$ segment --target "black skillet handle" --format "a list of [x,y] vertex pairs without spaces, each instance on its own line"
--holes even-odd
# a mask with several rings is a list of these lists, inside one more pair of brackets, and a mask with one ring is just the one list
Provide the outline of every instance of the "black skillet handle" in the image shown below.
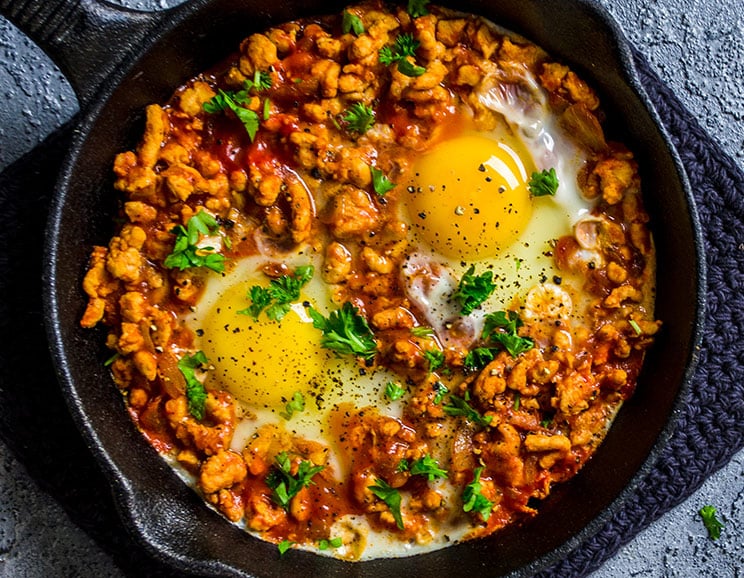
[[94,0],[0,0],[0,12],[42,48],[59,67],[71,84],[78,98],[81,108],[86,106],[112,71],[151,34],[163,19],[164,12],[145,13],[118,7]]

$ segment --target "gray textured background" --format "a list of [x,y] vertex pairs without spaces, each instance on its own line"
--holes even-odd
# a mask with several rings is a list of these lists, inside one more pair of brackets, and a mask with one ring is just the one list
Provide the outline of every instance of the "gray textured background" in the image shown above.
[[[598,0],[615,16],[630,39],[644,52],[655,69],[703,125],[744,168],[744,0],[696,2],[691,0]],[[690,498],[647,528],[601,568],[592,578],[607,578],[619,576],[668,577],[707,576],[724,578],[744,576],[744,451],[740,451],[725,468],[711,476]],[[84,531],[76,527],[59,505],[35,483],[4,443],[0,442],[0,577],[40,576],[122,576],[110,557]],[[22,156],[77,112],[77,100],[61,74],[46,56],[7,21],[0,16],[0,170]],[[715,504],[726,525],[720,541],[709,540],[696,512],[703,504]],[[179,0],[122,0],[114,4],[155,9],[176,5]]]

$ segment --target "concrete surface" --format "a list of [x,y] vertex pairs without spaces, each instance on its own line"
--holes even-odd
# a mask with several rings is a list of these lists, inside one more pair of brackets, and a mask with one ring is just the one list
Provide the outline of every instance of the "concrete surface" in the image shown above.
[[[614,15],[631,40],[645,53],[657,71],[730,155],[744,168],[744,0],[699,2],[691,0],[600,0]],[[626,576],[659,577],[711,576],[724,578],[744,576],[744,451],[738,452],[726,468],[711,476],[697,492],[636,537],[591,577],[595,578]],[[4,444],[0,441],[0,576],[124,576],[111,559],[87,533],[77,527],[57,503],[38,486]],[[78,107],[73,92],[46,56],[0,16],[0,171],[29,150],[74,114]],[[721,539],[714,543],[708,537],[696,512],[703,504],[715,504],[725,525]],[[177,4],[178,0],[129,0],[116,3],[133,7],[159,8]],[[14,61],[20,62],[20,68],[8,65]]]

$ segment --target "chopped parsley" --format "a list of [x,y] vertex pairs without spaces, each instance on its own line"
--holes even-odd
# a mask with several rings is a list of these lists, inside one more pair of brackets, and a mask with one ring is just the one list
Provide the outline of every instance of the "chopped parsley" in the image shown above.
[[268,287],[263,287],[256,285],[249,288],[248,297],[252,304],[247,308],[236,312],[240,314],[248,314],[257,319],[262,311],[266,310],[266,316],[275,321],[280,321],[289,311],[292,303],[300,299],[300,289],[309,282],[314,273],[314,267],[310,265],[296,267],[293,274],[284,275],[276,279],[272,279]]
[[543,169],[540,173],[534,172],[532,174],[528,186],[530,193],[533,197],[548,196],[555,196],[559,183],[555,169],[552,168],[548,170]]
[[322,551],[331,548],[336,548],[341,547],[343,543],[341,537],[336,537],[329,539],[323,539],[319,540],[318,545],[318,549]]
[[423,457],[413,462],[408,469],[411,475],[420,475],[426,477],[428,481],[432,481],[438,478],[447,478],[447,471],[441,468],[440,467],[436,460],[427,454]]
[[435,371],[444,365],[445,357],[443,351],[439,350],[425,350],[424,353],[424,358],[428,361],[429,371],[431,373]]
[[391,182],[385,174],[379,169],[371,165],[370,168],[372,178],[373,188],[376,194],[383,196],[395,187],[395,183]]
[[720,538],[720,535],[723,528],[723,523],[718,520],[716,516],[717,512],[715,507],[711,505],[705,505],[699,510],[699,514],[701,517],[704,525],[708,532],[709,536],[712,540],[716,540]]
[[519,392],[515,392],[514,394],[513,403],[513,407],[514,411],[518,411],[520,407],[521,400],[521,396]]
[[406,33],[398,35],[393,46],[385,46],[379,50],[379,62],[386,66],[397,63],[398,71],[407,76],[412,77],[422,76],[426,69],[411,62],[408,57],[415,57],[415,53],[420,44],[411,34]]
[[443,409],[445,413],[451,416],[462,416],[471,421],[479,425],[486,426],[490,424],[492,420],[492,416],[482,416],[468,403],[467,394],[465,399],[452,394],[449,397],[449,403],[444,405]]
[[362,21],[360,17],[350,12],[345,10],[342,16],[342,31],[345,35],[352,31],[357,37],[366,32]]
[[370,360],[376,355],[376,342],[373,334],[365,318],[358,313],[358,309],[349,302],[345,302],[341,309],[331,312],[327,318],[311,307],[307,309],[313,321],[313,326],[323,332],[321,342],[322,346],[340,355],[349,354],[361,357],[366,360]]
[[499,344],[514,357],[533,348],[535,343],[529,337],[520,337],[518,334],[518,329],[523,324],[517,313],[513,311],[500,311],[486,315],[482,338],[493,341]]
[[435,396],[433,402],[436,405],[440,405],[445,397],[449,392],[449,389],[440,381],[436,381],[433,387],[435,392]]
[[486,347],[478,347],[468,352],[464,361],[464,370],[471,372],[480,370],[490,363],[495,357],[499,350],[498,348]]
[[104,367],[108,367],[112,365],[120,356],[121,355],[117,352],[116,352],[104,361]]
[[360,134],[364,134],[375,124],[375,113],[372,108],[360,102],[355,102],[345,111],[342,117],[348,131]]
[[202,106],[207,113],[214,114],[227,110],[231,110],[243,125],[252,142],[258,130],[259,124],[259,118],[257,113],[240,105],[248,103],[247,92],[243,91],[237,92],[229,92],[219,89],[218,94]]
[[282,556],[296,543],[286,539],[282,541],[277,545],[277,546],[280,556]]
[[427,11],[426,6],[429,2],[429,0],[408,0],[407,11],[412,18],[415,18],[429,14],[428,9]]
[[410,329],[410,332],[413,336],[423,338],[433,336],[434,332],[433,328],[425,326],[418,326]]
[[303,394],[297,390],[293,395],[292,399],[285,405],[285,412],[279,414],[287,420],[290,420],[295,413],[299,413],[305,410],[305,400]]
[[174,247],[171,253],[163,260],[163,265],[167,268],[177,268],[182,271],[188,268],[203,266],[220,273],[224,271],[225,256],[216,253],[212,247],[201,247],[197,245],[201,235],[205,236],[216,233],[219,229],[219,225],[215,217],[202,210],[190,218],[186,226],[178,225],[169,231],[176,236]]
[[198,351],[192,356],[185,356],[178,360],[177,365],[186,382],[186,394],[189,413],[195,418],[200,421],[204,419],[207,394],[203,384],[196,378],[195,369],[205,366],[208,362],[206,355],[202,351]]
[[395,520],[397,527],[402,530],[404,526],[401,513],[401,496],[398,490],[394,489],[386,482],[382,478],[378,479],[376,484],[369,486],[369,490],[377,497],[382,500],[389,508]]
[[300,461],[296,475],[291,475],[291,461],[287,452],[280,452],[275,458],[275,463],[265,480],[267,485],[272,489],[272,500],[278,505],[286,510],[288,510],[292,498],[302,489],[312,484],[312,477],[324,469],[324,466],[313,466],[311,461],[304,460]]
[[474,512],[479,513],[484,521],[488,521],[494,504],[481,494],[481,489],[480,476],[484,467],[477,467],[474,472],[474,480],[465,487],[462,494],[463,506],[463,511],[468,512]]
[[489,298],[497,286],[493,281],[493,275],[492,271],[486,271],[479,275],[475,275],[475,266],[471,265],[461,279],[458,287],[453,296],[461,305],[461,314],[468,315]]
[[643,332],[642,330],[636,321],[632,319],[629,319],[628,323],[636,334],[636,335],[640,336]]
[[399,399],[405,395],[406,389],[397,383],[393,381],[389,381],[385,387],[384,394],[387,399],[391,401],[395,401]]

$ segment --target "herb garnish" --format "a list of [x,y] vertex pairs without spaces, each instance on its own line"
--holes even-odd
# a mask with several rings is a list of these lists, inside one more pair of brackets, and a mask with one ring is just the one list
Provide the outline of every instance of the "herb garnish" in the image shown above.
[[399,399],[405,395],[406,389],[394,381],[390,381],[386,384],[384,394],[387,399],[391,401],[395,401]]
[[449,397],[449,404],[445,404],[443,407],[444,412],[451,416],[462,416],[471,421],[479,425],[486,426],[490,424],[494,416],[481,416],[468,402],[468,395],[464,398],[451,394]]
[[282,556],[296,543],[286,539],[285,539],[277,545],[280,556]]
[[384,196],[388,192],[393,189],[396,185],[390,181],[383,171],[371,165],[370,168],[374,192],[380,196]]
[[488,299],[495,289],[496,285],[493,281],[493,275],[492,271],[486,271],[478,276],[474,275],[475,271],[475,266],[471,265],[461,279],[457,289],[452,296],[461,304],[461,314],[468,315]]
[[424,357],[427,361],[429,366],[429,374],[435,371],[443,365],[445,360],[444,353],[440,350],[425,350],[424,353]]
[[426,69],[411,62],[408,58],[412,56],[415,60],[415,53],[420,44],[411,34],[405,33],[397,36],[393,46],[385,46],[379,50],[379,59],[382,64],[386,66],[397,62],[398,71],[407,76],[412,77],[422,76]]
[[533,348],[535,343],[529,337],[519,337],[518,330],[523,324],[517,313],[513,311],[500,311],[486,315],[482,337],[500,344],[514,357]]
[[433,388],[435,392],[435,396],[432,402],[436,405],[440,405],[442,402],[445,396],[449,393],[449,389],[440,381],[434,382]]
[[494,503],[481,494],[481,488],[480,477],[484,467],[477,467],[474,472],[474,478],[472,482],[465,487],[462,494],[463,506],[463,511],[468,512],[472,511],[480,514],[484,522],[488,520],[491,514]]
[[319,540],[318,545],[318,549],[322,551],[322,550],[326,550],[330,548],[336,548],[341,547],[343,543],[341,537],[336,537],[329,539],[323,539]]
[[475,371],[483,368],[495,358],[496,352],[497,354],[500,349],[488,347],[479,347],[470,351],[466,356],[464,362],[464,367],[466,371]]
[[275,464],[265,479],[266,483],[272,490],[272,500],[278,505],[287,510],[289,507],[291,499],[302,489],[312,484],[312,477],[324,469],[324,466],[313,466],[311,461],[304,460],[300,461],[297,473],[293,476],[291,473],[291,462],[287,452],[280,452],[275,458]]
[[164,260],[163,265],[167,268],[177,268],[182,271],[187,268],[203,266],[220,273],[224,271],[225,256],[215,253],[213,247],[197,247],[201,235],[205,236],[215,233],[219,230],[219,224],[211,214],[202,210],[190,218],[186,227],[179,225],[171,229],[170,233],[176,235],[176,239],[173,250]]
[[327,318],[311,307],[307,309],[313,321],[313,326],[324,332],[321,341],[322,346],[339,354],[349,354],[361,357],[366,360],[370,360],[376,355],[376,343],[372,332],[365,318],[358,313],[358,309],[349,302],[345,302],[341,309],[331,312]]
[[415,18],[429,14],[428,9],[427,11],[426,6],[429,2],[429,0],[408,0],[407,11],[412,18]]
[[355,102],[347,109],[341,119],[346,123],[346,127],[349,132],[354,132],[360,134],[364,134],[374,125],[375,119],[375,113],[373,109],[366,105],[360,102]]
[[530,193],[533,197],[548,196],[555,196],[559,183],[555,169],[552,168],[548,170],[543,169],[540,173],[534,172],[532,174],[528,186]]
[[410,329],[410,332],[413,336],[423,338],[433,336],[434,332],[433,328],[425,326],[417,326]]
[[716,516],[717,512],[715,507],[711,505],[704,505],[699,511],[699,515],[701,516],[704,525],[708,532],[709,536],[712,540],[716,540],[720,537],[721,531],[724,527],[722,522],[719,521]]
[[398,490],[394,489],[384,480],[379,478],[376,484],[369,486],[369,490],[377,497],[381,499],[389,508],[396,522],[397,527],[402,530],[404,526],[401,513],[401,496]]
[[363,23],[360,17],[345,10],[342,16],[342,31],[345,35],[352,31],[357,36],[359,36],[365,32]]
[[200,367],[205,366],[208,362],[206,355],[202,351],[198,351],[192,356],[185,356],[178,360],[177,365],[186,382],[186,394],[189,413],[195,418],[200,421],[204,419],[207,394],[203,384],[196,377],[194,370]]
[[251,141],[253,141],[257,132],[259,124],[259,118],[257,113],[240,105],[236,98],[240,93],[232,93],[224,91],[220,89],[217,95],[203,105],[205,111],[212,114],[227,110],[231,110],[244,126],[248,134]]
[[287,420],[290,420],[295,413],[299,413],[305,410],[305,400],[303,394],[298,391],[293,394],[292,398],[285,406],[285,412],[280,413],[281,416]]
[[411,475],[418,475],[425,476],[430,482],[438,478],[447,478],[447,471],[441,468],[435,459],[428,454],[413,462],[408,469]]
[[300,289],[312,279],[315,268],[311,265],[297,267],[292,275],[288,274],[271,280],[269,286],[265,288],[257,285],[250,287],[248,297],[252,304],[247,308],[236,312],[240,314],[249,314],[256,320],[265,308],[267,317],[275,321],[280,321],[289,311],[292,303],[300,299]]

